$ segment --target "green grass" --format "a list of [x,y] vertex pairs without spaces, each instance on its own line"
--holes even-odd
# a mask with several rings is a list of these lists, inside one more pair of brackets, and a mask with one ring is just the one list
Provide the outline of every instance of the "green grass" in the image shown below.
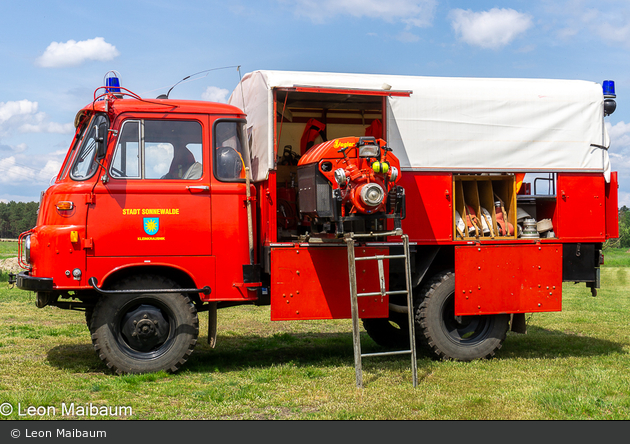
[[0,260],[12,257],[16,257],[18,252],[18,243],[16,242],[0,242]]
[[609,248],[604,251],[605,265],[608,267],[630,267],[630,256],[629,249],[625,248]]
[[[0,261],[9,258],[17,257],[18,251],[18,242],[0,242]],[[0,268],[0,283],[8,282],[9,279],[8,272]]]
[[[201,338],[194,353],[180,372],[143,375],[113,376],[94,353],[82,313],[51,308],[35,309],[33,294],[0,285],[0,403],[57,407],[58,420],[62,403],[81,405],[131,406],[133,413],[128,419],[264,419],[345,420],[427,419],[454,420],[630,419],[630,308],[628,293],[630,270],[626,265],[610,267],[608,257],[602,272],[602,287],[595,298],[583,284],[563,284],[563,312],[528,315],[528,335],[510,334],[495,359],[467,363],[435,361],[421,354],[418,361],[419,386],[413,389],[408,356],[364,359],[364,390],[356,389],[350,320],[285,322],[269,322],[269,307],[234,307],[219,311],[217,349],[211,349],[206,340],[207,315],[201,314]],[[362,345],[364,353],[381,350],[362,332]],[[619,254],[619,260],[627,264],[630,254]],[[15,411],[7,419],[19,419]]]
[[[88,404],[132,406],[132,419],[548,419],[630,419],[630,379],[628,375],[630,340],[628,329],[630,302],[626,296],[630,269],[606,267],[602,272],[603,288],[595,299],[583,285],[564,284],[564,312],[537,314],[529,317],[527,335],[510,334],[496,359],[469,363],[437,362],[421,355],[419,362],[419,387],[412,389],[410,366],[406,357],[364,359],[365,390],[355,388],[350,321],[269,322],[269,308],[243,307],[220,310],[218,348],[211,350],[203,333],[195,352],[181,372],[114,377],[104,367],[92,349],[82,312],[68,312],[53,308],[35,309],[33,295],[16,290],[0,289],[0,401],[26,405]],[[379,349],[364,333],[361,340],[365,353]]]

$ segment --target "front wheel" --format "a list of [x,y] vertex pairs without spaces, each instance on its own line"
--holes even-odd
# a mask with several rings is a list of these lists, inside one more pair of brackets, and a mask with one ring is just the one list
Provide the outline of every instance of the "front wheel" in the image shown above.
[[90,328],[93,345],[99,356],[111,370],[119,374],[128,373],[150,373],[162,370],[175,372],[185,363],[196,345],[199,330],[197,312],[193,304],[188,297],[182,294],[170,294],[150,293],[150,288],[177,288],[178,286],[171,280],[158,276],[147,275],[125,279],[113,288],[118,289],[146,289],[147,293],[137,294],[106,295],[101,298],[94,308]]
[[425,343],[439,358],[447,360],[468,361],[493,357],[501,347],[509,327],[509,314],[493,315],[463,316],[456,318],[454,309],[455,295],[455,273],[448,271],[437,275],[427,283],[422,292],[422,301],[416,312],[416,324],[420,330],[418,335]]

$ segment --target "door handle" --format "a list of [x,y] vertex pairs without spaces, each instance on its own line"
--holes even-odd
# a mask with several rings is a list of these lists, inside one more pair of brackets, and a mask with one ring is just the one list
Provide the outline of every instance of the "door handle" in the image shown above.
[[189,190],[202,190],[207,191],[211,188],[209,186],[205,185],[200,185],[198,186],[187,186],[185,187]]

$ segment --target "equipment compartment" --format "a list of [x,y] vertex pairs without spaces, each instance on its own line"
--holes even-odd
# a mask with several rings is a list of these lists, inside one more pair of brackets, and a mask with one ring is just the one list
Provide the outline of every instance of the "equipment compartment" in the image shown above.
[[516,215],[517,211],[516,200],[515,175],[453,175],[453,191],[455,204],[453,218],[453,238],[457,240],[486,239],[516,239],[518,235]]

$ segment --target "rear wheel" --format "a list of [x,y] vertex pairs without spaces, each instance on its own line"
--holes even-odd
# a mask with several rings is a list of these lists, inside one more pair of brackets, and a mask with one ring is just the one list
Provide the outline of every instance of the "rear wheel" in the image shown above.
[[450,360],[467,361],[492,357],[501,346],[506,337],[509,325],[509,314],[495,315],[465,316],[456,317],[454,308],[455,296],[455,274],[450,271],[440,273],[428,282],[422,292],[422,301],[416,313],[417,334],[440,359]]
[[94,310],[93,307],[88,307],[90,308],[86,308],[85,313],[85,318],[87,326],[90,331],[90,333],[92,333],[91,326],[91,322]]
[[367,318],[362,320],[364,327],[370,338],[380,346],[389,348],[396,347],[409,347],[409,330],[408,315],[394,312],[390,312],[389,318]]
[[99,356],[111,370],[119,374],[128,373],[148,373],[162,370],[175,372],[185,363],[196,345],[198,334],[198,322],[197,311],[188,297],[182,294],[170,294],[150,293],[150,288],[178,288],[177,283],[159,276],[146,275],[146,276],[128,278],[120,282],[114,289],[146,289],[148,293],[136,294],[107,295],[101,298],[94,308],[90,328],[93,345]]

